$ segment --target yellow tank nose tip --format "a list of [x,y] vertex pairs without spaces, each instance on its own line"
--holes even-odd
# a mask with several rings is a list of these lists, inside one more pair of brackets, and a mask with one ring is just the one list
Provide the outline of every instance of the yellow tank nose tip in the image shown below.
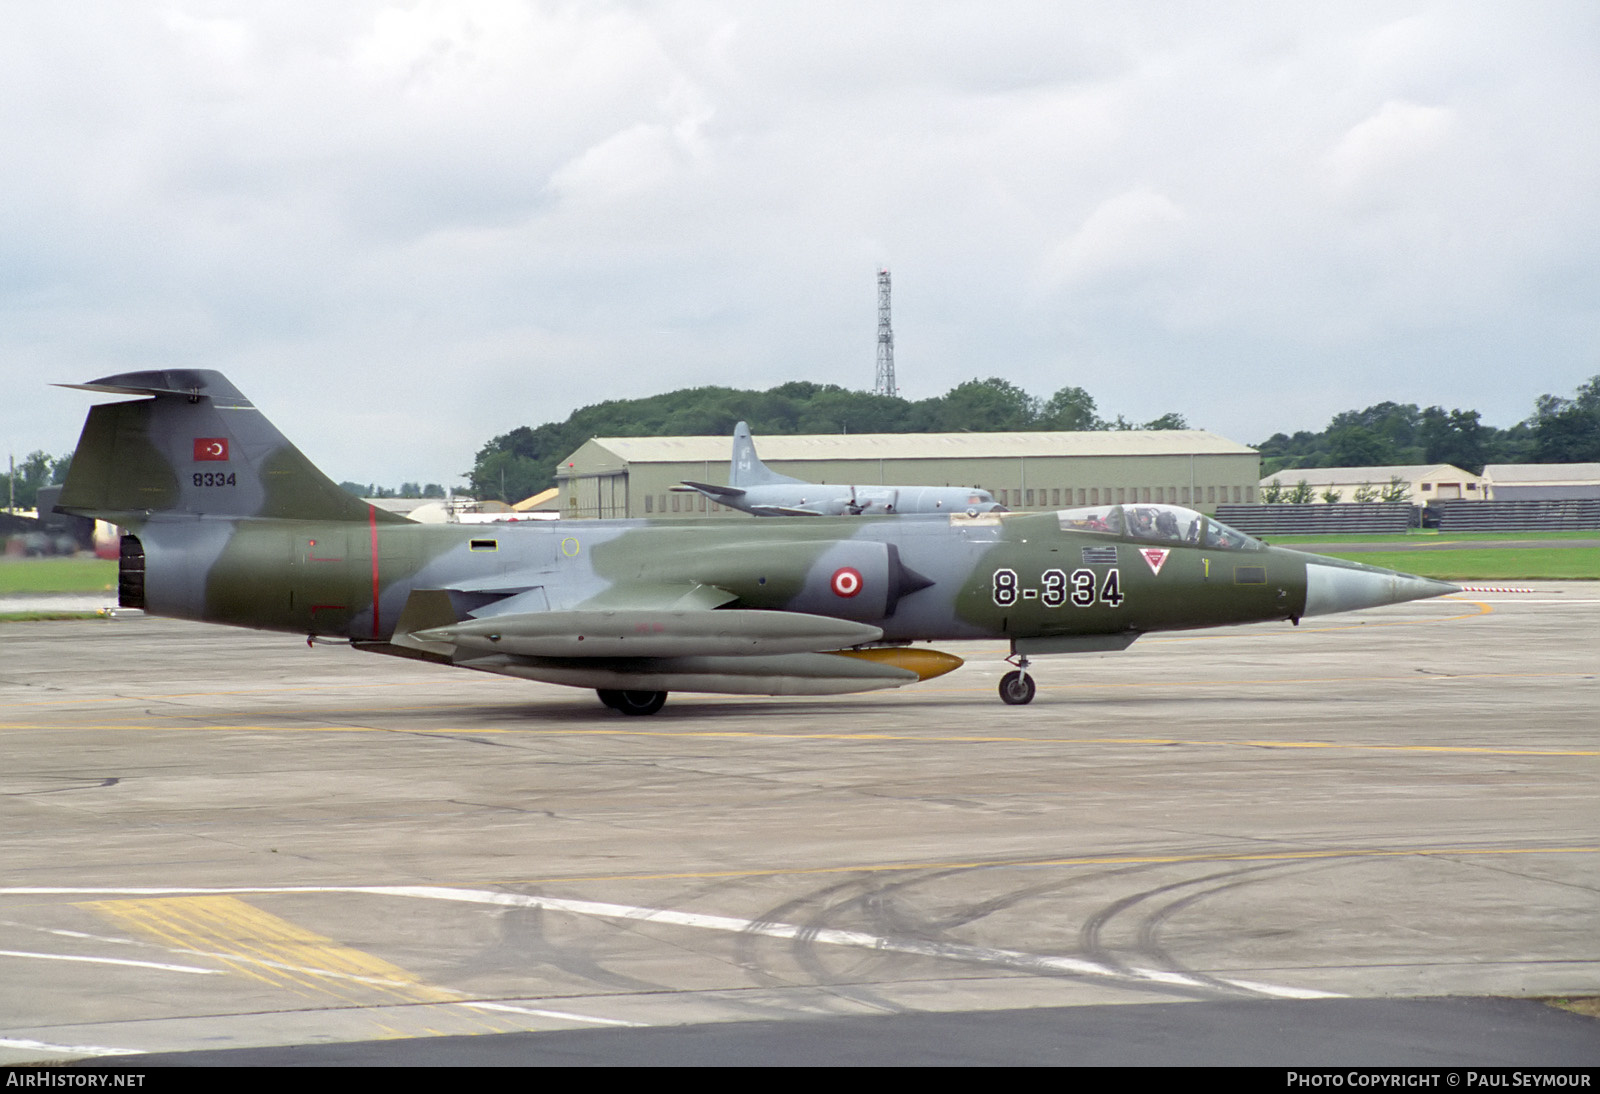
[[938,650],[903,647],[879,647],[865,649],[836,651],[841,655],[891,666],[915,673],[919,680],[928,680],[950,672],[964,664],[963,659]]

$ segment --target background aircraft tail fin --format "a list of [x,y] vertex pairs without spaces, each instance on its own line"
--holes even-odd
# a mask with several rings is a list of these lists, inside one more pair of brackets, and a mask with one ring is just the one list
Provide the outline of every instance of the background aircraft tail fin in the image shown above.
[[729,485],[733,487],[744,487],[802,483],[802,480],[778,474],[769,470],[757,455],[747,422],[739,421],[735,427],[729,475]]
[[404,518],[371,507],[334,484],[271,424],[221,373],[207,370],[163,370],[121,374],[83,384],[59,385],[93,391],[150,396],[90,408],[57,508],[123,525],[138,525],[158,514],[354,521],[404,522]]

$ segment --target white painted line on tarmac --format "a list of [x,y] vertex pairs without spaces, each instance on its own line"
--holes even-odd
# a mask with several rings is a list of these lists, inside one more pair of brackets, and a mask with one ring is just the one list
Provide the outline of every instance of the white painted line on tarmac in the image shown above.
[[1243,989],[1283,998],[1300,999],[1345,998],[1342,995],[1310,989],[1296,989],[1245,980],[1228,978],[1218,978],[1219,982],[1225,983]]
[[0,957],[4,957],[77,962],[137,967],[166,971],[205,975],[221,974],[221,970],[136,960],[22,951],[0,950]]
[[[896,939],[857,932],[634,906],[478,890],[466,890],[437,887],[373,887],[355,891],[441,900],[536,908],[597,917],[659,923],[762,936],[1004,966],[1029,971],[1061,973],[1111,979],[1142,981],[1205,989],[1215,983],[1182,974],[1141,968],[1123,969],[1075,958],[1037,955],[1017,951],[914,939]],[[1246,982],[1226,982],[1256,993],[1285,998],[1338,998],[1338,994]]]
[[0,889],[0,895],[131,895],[247,893],[262,894],[313,893],[399,896],[451,902],[534,908],[602,918],[647,922],[848,947],[1010,967],[1026,971],[1069,974],[1113,980],[1161,983],[1202,989],[1224,982],[1261,995],[1285,998],[1343,998],[1341,994],[1241,981],[1208,980],[1177,973],[1138,968],[1124,969],[1082,959],[914,939],[895,939],[866,933],[637,906],[490,891],[427,886],[290,886],[284,887],[172,888],[131,888],[21,887]]
[[32,1051],[37,1051],[76,1056],[104,1056],[141,1054],[148,1050],[82,1045],[60,1045],[34,1040],[0,1038],[0,1049],[8,1048]]
[[477,1002],[459,1004],[460,1005],[480,1009],[610,1026],[637,1028],[643,1028],[648,1024],[617,1019],[611,1019],[554,1010],[520,1006],[502,1003]]

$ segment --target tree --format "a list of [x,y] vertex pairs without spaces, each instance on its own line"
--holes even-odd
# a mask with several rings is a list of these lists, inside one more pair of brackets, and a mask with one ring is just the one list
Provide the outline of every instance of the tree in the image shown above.
[[1186,430],[1190,428],[1186,420],[1180,413],[1170,412],[1139,426],[1140,429],[1153,431],[1166,430]]
[[1069,386],[1059,390],[1044,403],[1038,415],[1039,423],[1043,429],[1065,431],[1092,431],[1104,429],[1105,425],[1096,414],[1096,403],[1092,396],[1082,388]]
[[1397,475],[1391,477],[1389,484],[1381,489],[1380,500],[1384,502],[1395,503],[1409,501],[1409,484],[1403,479]]
[[1285,499],[1288,503],[1298,505],[1311,503],[1314,494],[1313,489],[1307,480],[1301,479],[1287,495]]
[[1367,484],[1363,484],[1356,489],[1353,496],[1355,502],[1360,503],[1369,503],[1377,501],[1381,495],[1378,489]]
[[1377,437],[1388,451],[1399,451],[1417,444],[1416,431],[1421,416],[1417,405],[1383,402],[1359,411],[1349,411],[1336,415],[1330,423],[1328,433],[1333,434],[1348,428],[1357,427]]
[[1488,458],[1488,445],[1491,431],[1482,426],[1478,412],[1455,410],[1446,413],[1440,406],[1432,406],[1422,413],[1419,436],[1424,448],[1425,462],[1450,464],[1480,475]]
[[37,507],[38,492],[42,487],[63,482],[71,459],[70,453],[56,461],[43,451],[34,451],[17,464],[14,477],[8,471],[0,475],[0,503],[10,503],[21,509],[33,509]]
[[972,431],[977,432],[1022,431],[1032,428],[1039,412],[1038,401],[1019,387],[1005,380],[991,377],[985,380],[973,379],[957,386],[944,397],[941,416],[947,431]]
[[1332,466],[1343,467],[1360,467],[1386,465],[1395,462],[1394,445],[1382,435],[1370,428],[1356,423],[1331,431],[1329,436],[1330,454],[1333,460]]
[[1285,495],[1285,489],[1279,478],[1275,478],[1262,490],[1262,501],[1267,504],[1276,504],[1282,501]]
[[1536,459],[1540,462],[1600,462],[1600,373],[1578,388],[1574,399],[1569,400],[1551,395],[1543,395],[1536,402],[1536,411],[1532,425]]
[[539,462],[511,451],[480,452],[478,462],[469,474],[469,488],[473,496],[480,499],[495,499],[511,503],[540,492],[552,485],[552,473],[556,461],[579,446],[575,445],[559,456],[551,457],[548,463]]
[[1321,492],[1320,497],[1323,502],[1329,504],[1334,504],[1340,502],[1342,496],[1339,487],[1330,485]]

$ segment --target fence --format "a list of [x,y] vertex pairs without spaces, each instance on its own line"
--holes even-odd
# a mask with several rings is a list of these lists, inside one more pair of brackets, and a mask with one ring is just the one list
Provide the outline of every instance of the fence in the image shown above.
[[1439,517],[1439,531],[1460,531],[1600,529],[1600,499],[1557,499],[1552,500],[1494,501],[1452,501],[1432,503],[1430,507]]
[[1415,507],[1408,503],[1374,503],[1219,505],[1216,511],[1217,519],[1243,532],[1255,535],[1287,534],[1294,535],[1313,535],[1347,533],[1405,533],[1413,523]]

